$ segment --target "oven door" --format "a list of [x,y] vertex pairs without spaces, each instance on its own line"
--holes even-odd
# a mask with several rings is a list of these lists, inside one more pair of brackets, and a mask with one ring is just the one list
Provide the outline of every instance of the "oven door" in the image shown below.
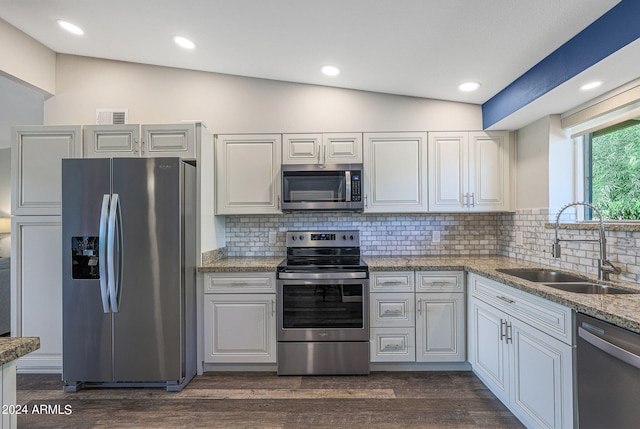
[[278,318],[278,328],[277,337],[278,341],[369,341],[369,279],[279,279],[277,284]]

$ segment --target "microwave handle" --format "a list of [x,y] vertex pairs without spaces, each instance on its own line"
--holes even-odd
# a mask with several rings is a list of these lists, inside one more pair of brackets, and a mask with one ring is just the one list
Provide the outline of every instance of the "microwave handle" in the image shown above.
[[351,199],[351,192],[352,194],[351,187],[351,172],[349,171],[345,171],[345,201],[350,203]]

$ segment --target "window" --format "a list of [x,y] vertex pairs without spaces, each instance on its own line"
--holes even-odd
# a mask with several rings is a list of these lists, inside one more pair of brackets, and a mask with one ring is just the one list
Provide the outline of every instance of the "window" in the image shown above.
[[[585,200],[590,202],[602,212],[604,218],[608,220],[640,220],[640,119],[632,119],[607,127],[584,136],[584,171],[585,181],[584,186]],[[585,219],[594,219],[598,217],[588,209],[585,213]]]

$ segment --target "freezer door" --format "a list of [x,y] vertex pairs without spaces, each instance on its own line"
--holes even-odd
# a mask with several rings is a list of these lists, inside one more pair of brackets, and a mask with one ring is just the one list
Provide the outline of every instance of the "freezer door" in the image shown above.
[[111,312],[105,313],[104,289],[100,282],[105,280],[105,273],[102,269],[105,256],[101,251],[105,243],[100,238],[101,214],[105,197],[109,200],[110,188],[110,159],[63,159],[62,164],[62,206],[63,302],[63,379],[70,382],[83,381],[111,381],[113,377],[112,368],[111,337]]
[[182,233],[181,228],[182,208],[181,161],[177,158],[123,158],[113,160],[112,193],[118,196],[121,216],[122,240],[120,245],[121,281],[116,287],[118,302],[118,312],[113,312],[114,338],[114,365],[115,381],[127,381],[136,382],[170,380],[179,380],[183,372],[181,367],[183,295],[182,278]]

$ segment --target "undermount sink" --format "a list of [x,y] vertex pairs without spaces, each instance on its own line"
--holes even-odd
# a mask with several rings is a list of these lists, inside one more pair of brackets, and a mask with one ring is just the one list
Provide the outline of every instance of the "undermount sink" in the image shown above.
[[554,283],[577,282],[584,282],[586,278],[551,270],[539,269],[498,269],[497,271],[529,281],[543,283]]
[[559,290],[583,294],[636,294],[640,292],[623,289],[611,286],[593,283],[581,282],[583,283],[542,283],[546,286],[554,288]]

